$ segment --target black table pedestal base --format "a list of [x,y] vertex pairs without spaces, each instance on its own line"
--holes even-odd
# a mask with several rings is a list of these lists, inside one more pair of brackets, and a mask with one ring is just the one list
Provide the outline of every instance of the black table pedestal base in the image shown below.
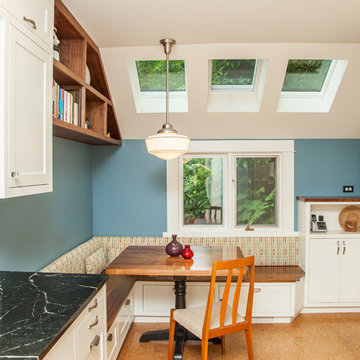
[[[188,331],[180,325],[176,323],[175,334],[175,340],[174,353],[173,360],[182,360],[182,355],[185,342],[189,340],[202,341],[198,337]],[[174,279],[175,306],[175,309],[182,309],[186,308],[186,276],[179,277],[175,276]],[[169,330],[167,329],[161,330],[151,331],[143,333],[139,340],[140,342],[159,341],[169,341]],[[221,338],[216,338],[208,340],[215,344],[221,344]]]

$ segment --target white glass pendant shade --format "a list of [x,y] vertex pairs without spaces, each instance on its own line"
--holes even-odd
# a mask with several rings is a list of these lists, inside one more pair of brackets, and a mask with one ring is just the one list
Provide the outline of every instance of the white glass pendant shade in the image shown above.
[[162,159],[166,160],[170,160],[178,157],[187,152],[189,147],[190,140],[188,136],[178,134],[177,132],[169,132],[167,133],[159,133],[155,135],[148,136],[145,140],[148,152],[153,155]]

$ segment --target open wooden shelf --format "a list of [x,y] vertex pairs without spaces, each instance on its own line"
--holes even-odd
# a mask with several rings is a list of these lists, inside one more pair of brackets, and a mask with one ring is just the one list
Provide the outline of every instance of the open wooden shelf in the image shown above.
[[[76,141],[92,144],[113,145],[121,145],[121,135],[117,120],[116,113],[113,104],[99,50],[97,46],[61,1],[62,0],[55,0],[55,19],[54,24],[57,30],[57,35],[60,41],[60,62],[54,59],[53,74],[54,79],[61,88],[68,89],[75,88],[81,90],[80,113],[80,127],[61,120],[53,118],[53,132],[54,136],[70,139]],[[86,82],[86,66],[89,70],[90,74],[90,84]],[[85,128],[85,122],[90,123],[90,129]]]
[[98,133],[89,129],[87,129],[68,123],[64,121],[53,118],[53,136],[69,139],[80,142],[96,145],[122,145],[122,140],[119,140],[105,136],[101,135]]

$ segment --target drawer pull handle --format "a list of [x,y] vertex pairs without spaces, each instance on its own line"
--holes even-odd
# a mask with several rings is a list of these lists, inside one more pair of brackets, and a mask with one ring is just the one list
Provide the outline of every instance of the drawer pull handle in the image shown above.
[[345,255],[346,249],[346,244],[344,240],[343,242],[343,255]]
[[260,288],[254,288],[254,293],[258,293],[262,291],[262,289]]
[[15,179],[18,179],[19,177],[19,173],[15,171],[11,172],[11,177]]
[[337,241],[337,255],[339,255],[340,248],[339,241]]
[[88,306],[88,310],[89,312],[94,309],[97,308],[98,304],[97,299],[95,299],[94,303],[95,304],[89,307]]
[[97,334],[91,342],[90,345],[90,351],[94,348],[92,347],[97,347],[99,345],[100,341],[100,336],[98,335]]
[[23,20],[26,22],[30,23],[32,26],[35,31],[37,29],[36,22],[33,20],[24,16],[23,15]]
[[90,329],[98,324],[98,318],[97,315],[94,322],[90,324],[88,328]]
[[107,338],[108,342],[111,342],[113,339],[113,334],[111,333],[110,332]]
[[130,299],[127,299],[125,303],[125,306],[129,306],[131,302]]

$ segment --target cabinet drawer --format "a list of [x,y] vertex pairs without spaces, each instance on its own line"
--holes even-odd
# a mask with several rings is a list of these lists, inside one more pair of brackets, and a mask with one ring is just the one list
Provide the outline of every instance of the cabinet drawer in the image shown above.
[[[137,299],[135,306],[135,315],[156,316],[169,316],[171,308],[175,308],[174,284],[166,282],[137,282],[135,285],[135,297],[140,300],[139,303]],[[187,282],[187,288],[186,303],[187,307],[192,307],[206,305],[209,289],[209,283],[194,283]]]
[[[293,316],[291,304],[291,284],[258,284],[260,283],[254,285],[253,312],[253,317],[265,317],[288,316]],[[243,316],[245,315],[248,292],[249,287],[248,284],[243,284],[242,287],[239,304],[239,311]],[[232,305],[233,298],[235,290],[235,285],[232,285],[230,290],[228,304]],[[219,285],[219,296],[221,300],[225,285]]]
[[[79,360],[90,359],[96,359],[98,360],[103,359],[103,349],[104,329],[106,325],[104,315],[103,317],[102,311],[105,305],[103,297],[99,297],[90,302],[86,310],[87,314],[86,314],[77,328],[77,342],[78,358]],[[92,305],[95,306],[95,301],[97,304],[96,308],[92,308],[89,312],[89,309]]]
[[53,2],[48,0],[2,0],[1,5],[6,9],[22,23],[33,33],[35,34],[41,39],[48,44],[51,45],[52,41],[52,28],[53,20],[52,22],[53,12]]

